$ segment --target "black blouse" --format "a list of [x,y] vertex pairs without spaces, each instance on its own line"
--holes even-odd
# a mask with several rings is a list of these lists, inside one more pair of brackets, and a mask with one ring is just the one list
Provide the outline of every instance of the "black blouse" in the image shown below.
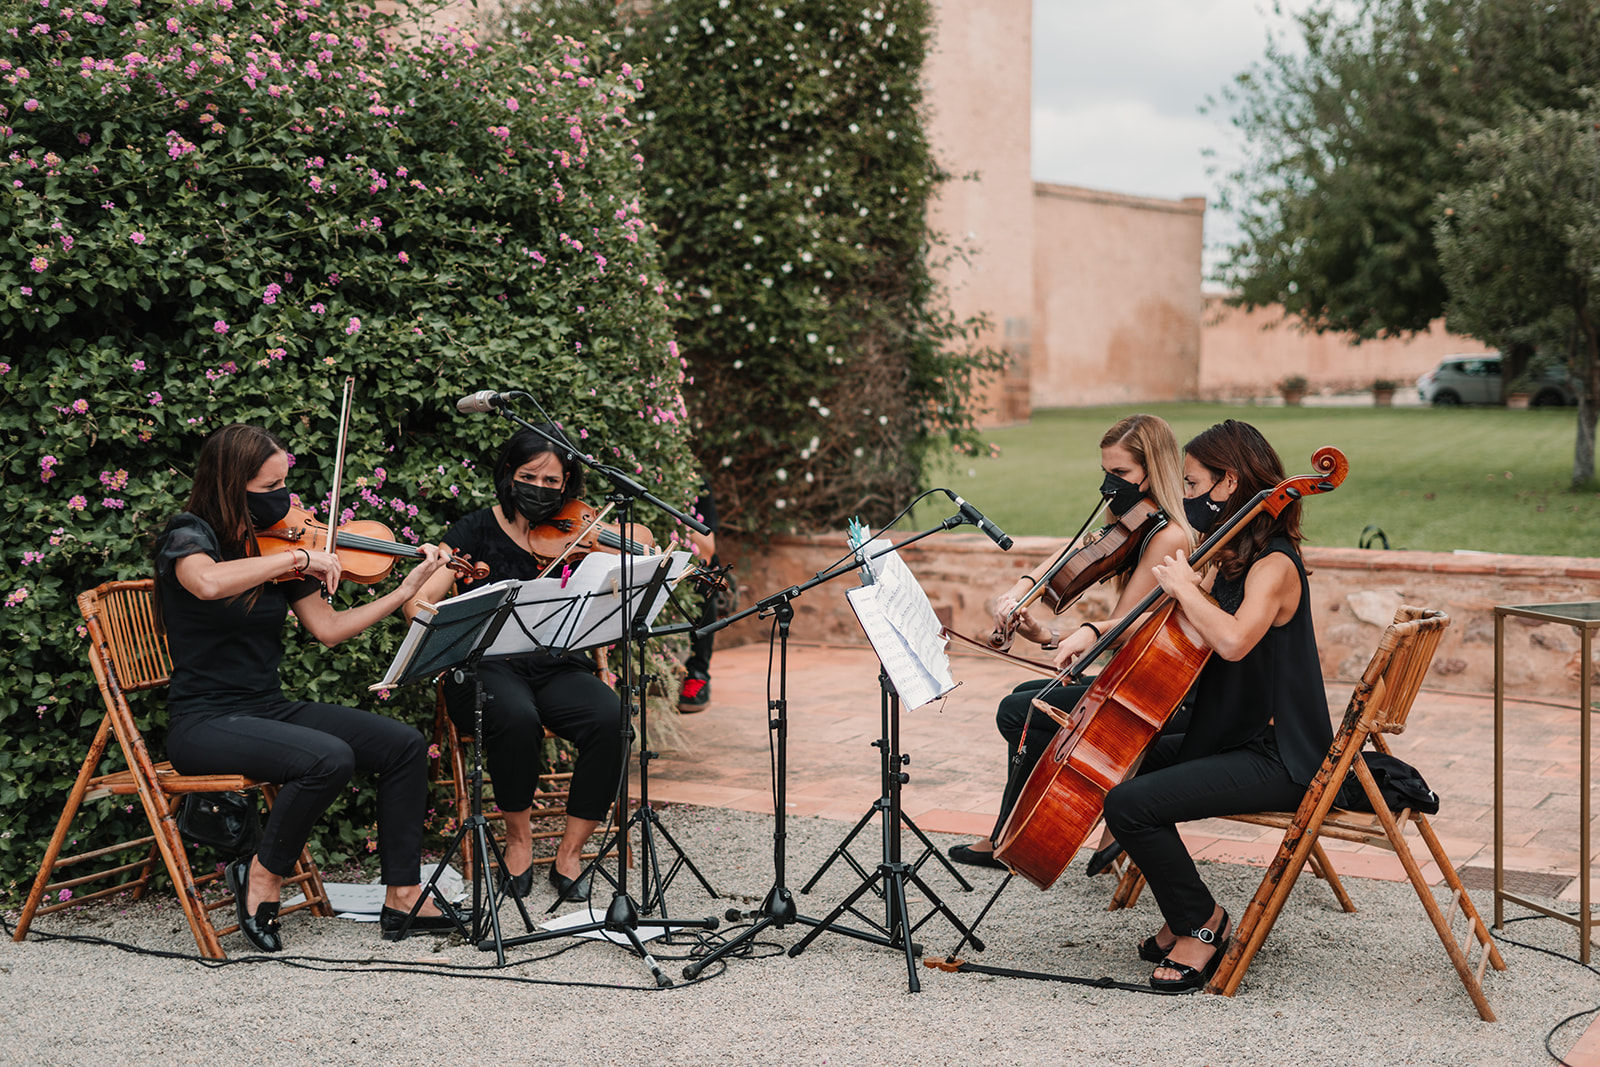
[[221,563],[225,558],[215,532],[202,518],[184,511],[170,520],[156,544],[156,585],[173,665],[168,694],[169,711],[173,715],[213,712],[260,704],[282,696],[278,670],[283,654],[282,632],[289,604],[317,591],[320,585],[313,580],[263,584],[256,592],[216,600],[201,600],[184,587],[175,573],[178,560],[200,552]]
[[[1236,663],[1212,655],[1196,682],[1193,717],[1178,755],[1182,761],[1241,747],[1261,736],[1272,723],[1279,755],[1294,782],[1308,785],[1322,764],[1333,737],[1313,626],[1309,584],[1303,563],[1292,542],[1282,537],[1273,539],[1251,567],[1273,553],[1282,552],[1294,563],[1300,582],[1300,599],[1295,614],[1283,625],[1270,627],[1253,649]],[[1219,575],[1211,590],[1220,607],[1233,615],[1242,603],[1247,572],[1232,582]]]

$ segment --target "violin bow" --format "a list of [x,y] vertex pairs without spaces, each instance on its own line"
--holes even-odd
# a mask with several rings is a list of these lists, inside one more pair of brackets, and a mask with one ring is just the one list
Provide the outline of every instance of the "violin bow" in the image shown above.
[[[329,498],[329,509],[326,520],[327,536],[325,551],[331,554],[335,553],[338,533],[341,488],[355,380],[353,375],[345,378],[331,490]],[[323,594],[325,600],[331,601],[332,593],[324,583]]]
[[[1030,589],[1007,614],[991,636],[989,648],[1003,651],[1011,644],[1012,624],[1018,614],[1040,598],[1060,569],[1079,551],[1086,546],[1079,543],[1089,528],[1106,509],[1109,499],[1103,496],[1074,536],[1058,553],[1046,568],[1041,578],[1035,581]],[[997,646],[992,643],[995,638],[1004,636],[1004,645]]]
[[962,646],[987,656],[993,657],[1047,677],[1054,677],[1058,672],[1058,668],[1051,662],[1034,660],[1001,650],[950,629],[945,627],[941,631],[941,636],[957,642]]

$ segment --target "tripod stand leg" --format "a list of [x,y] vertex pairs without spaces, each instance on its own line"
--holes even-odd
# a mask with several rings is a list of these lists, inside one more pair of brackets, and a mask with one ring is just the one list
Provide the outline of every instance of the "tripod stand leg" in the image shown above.
[[[925,855],[931,854],[955,879],[963,891],[969,892],[974,888],[947,858],[915,823],[910,816],[901,813],[901,824],[912,831],[925,847]],[[920,867],[922,861],[919,859],[917,866]]]
[[983,951],[983,944],[976,937],[976,930],[1015,876],[1014,872],[1008,871],[1006,877],[997,888],[953,949],[946,956],[947,961],[956,959],[964,946],[970,941],[978,951]]
[[[966,926],[914,869],[908,869],[906,875],[923,894],[938,913],[942,913],[950,924],[963,934],[965,940],[969,940],[978,951],[984,951],[984,945],[976,936],[972,929]],[[924,922],[935,913],[930,912],[922,921]]]
[[897,941],[903,944],[908,972],[908,990],[913,993],[921,991],[916,966],[916,947],[912,942],[910,934],[909,913],[905,889],[906,872],[897,868],[889,872],[885,880],[885,888],[889,901],[891,941]]
[[688,856],[686,852],[660,820],[652,809],[648,815],[648,824],[654,826],[666,841],[677,857],[667,875],[660,885],[662,893],[680,868],[685,867],[692,873],[712,899],[721,899],[708,880]]
[[847,927],[835,927],[834,923],[887,874],[883,865],[877,871],[865,880],[797,943],[788,950],[789,957],[797,957],[823,930],[829,930],[889,947],[896,947],[895,941],[890,937],[883,937],[854,930]]
[[869,873],[857,863],[848,851],[850,844],[869,824],[873,817],[883,809],[883,803],[880,797],[868,810],[835,848],[826,861],[801,888],[801,894],[808,894],[831,866],[835,860],[842,858],[853,867],[862,878],[870,877]]

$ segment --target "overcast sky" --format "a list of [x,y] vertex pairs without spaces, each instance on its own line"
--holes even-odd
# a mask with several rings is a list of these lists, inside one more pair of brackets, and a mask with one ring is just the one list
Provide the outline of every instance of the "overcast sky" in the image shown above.
[[[1204,102],[1264,55],[1269,27],[1287,24],[1271,14],[1271,0],[1034,0],[1032,164],[1034,180],[1166,198],[1204,195],[1214,205],[1217,180],[1209,176],[1205,149],[1217,151],[1222,173],[1236,160],[1225,112],[1207,116],[1199,111]],[[1207,246],[1226,237],[1227,228],[1214,210],[1207,210]],[[1309,0],[1283,0],[1285,11],[1304,10]]]

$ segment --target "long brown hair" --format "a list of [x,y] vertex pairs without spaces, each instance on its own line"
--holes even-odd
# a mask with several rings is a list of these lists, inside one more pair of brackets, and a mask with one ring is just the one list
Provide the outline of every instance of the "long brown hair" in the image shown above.
[[282,440],[263,428],[245,424],[230,424],[215,431],[207,438],[201,450],[185,510],[203,519],[215,532],[227,558],[257,555],[259,551],[247,506],[246,487],[273,454],[288,451]]
[[[1259,491],[1272,488],[1285,480],[1284,468],[1277,453],[1256,428],[1245,422],[1229,419],[1204,430],[1184,445],[1184,451],[1202,465],[1219,481],[1230,471],[1238,478],[1238,484],[1218,519],[1218,527],[1237,514]],[[1224,578],[1235,580],[1245,573],[1275,536],[1284,536],[1298,549],[1302,539],[1300,501],[1289,504],[1276,518],[1265,512],[1249,523],[1216,558]]]
[[[1189,525],[1184,508],[1181,458],[1175,436],[1169,424],[1159,417],[1146,414],[1134,414],[1121,419],[1107,430],[1099,442],[1102,449],[1115,445],[1124,448],[1145,471],[1150,485],[1149,494],[1166,515],[1168,522],[1184,530],[1187,548],[1192,548],[1195,542],[1194,532]],[[1131,581],[1132,570],[1126,570],[1117,576],[1115,587],[1119,592]]]

